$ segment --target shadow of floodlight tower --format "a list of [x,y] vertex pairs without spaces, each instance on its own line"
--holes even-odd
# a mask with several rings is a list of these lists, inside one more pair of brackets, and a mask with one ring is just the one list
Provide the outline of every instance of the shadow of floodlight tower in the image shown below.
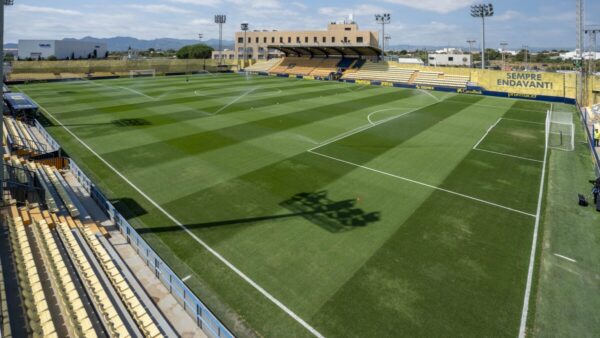
[[[14,4],[14,0],[3,0],[3,6],[0,6],[0,46],[4,46],[4,6],[10,6]],[[2,84],[4,84],[4,61],[5,57],[4,52],[4,48],[0,48],[0,73],[2,76]],[[0,195],[4,195],[3,187],[3,183],[5,179],[4,174],[4,170],[0,170]],[[4,116],[4,105],[0,103],[0,116]],[[4,140],[3,129],[4,128],[0,128],[0,139]],[[0,157],[4,157],[4,149],[5,148],[1,147],[0,152]]]
[[381,37],[382,49],[381,59],[384,60],[385,58],[385,25],[391,23],[391,14],[389,13],[385,13],[383,14],[376,14],[375,17],[377,23],[382,25],[382,33]]
[[480,4],[471,6],[471,16],[477,18],[482,18],[482,49],[481,53],[482,69],[485,69],[485,17],[493,17],[494,13],[493,5],[491,3],[487,4]]

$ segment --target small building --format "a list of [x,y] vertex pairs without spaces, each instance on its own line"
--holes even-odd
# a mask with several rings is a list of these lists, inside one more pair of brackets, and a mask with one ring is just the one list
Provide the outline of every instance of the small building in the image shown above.
[[446,66],[469,67],[472,65],[472,55],[468,54],[439,54],[428,54],[428,62],[429,66]]
[[20,60],[31,59],[35,60],[42,59],[46,59],[51,56],[53,56],[60,60],[71,59],[105,58],[107,53],[107,47],[106,43],[100,43],[75,40],[19,40],[18,45],[18,57]]

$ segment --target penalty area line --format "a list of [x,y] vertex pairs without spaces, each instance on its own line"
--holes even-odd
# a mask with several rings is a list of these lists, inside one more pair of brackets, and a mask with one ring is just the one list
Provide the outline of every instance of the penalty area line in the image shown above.
[[314,328],[276,298],[254,281],[196,235],[156,202],[101,156],[75,134],[45,108],[38,104],[39,108],[43,111],[76,140],[123,180],[168,218],[188,234],[192,238],[236,274],[255,289],[316,337],[321,338],[325,338],[322,334]]
[[559,254],[555,253],[554,252],[554,256],[558,257],[571,262],[575,263],[577,262],[576,260]]
[[326,158],[370,171],[401,180],[440,191],[450,194],[468,199],[492,206],[527,216],[532,217],[536,217],[536,215],[488,201],[464,194],[422,182],[376,169],[361,165],[348,161],[331,156],[319,153],[312,150],[308,150],[308,152]]

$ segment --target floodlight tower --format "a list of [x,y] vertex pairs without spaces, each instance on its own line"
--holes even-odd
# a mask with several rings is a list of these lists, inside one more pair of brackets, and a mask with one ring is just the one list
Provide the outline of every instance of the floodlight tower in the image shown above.
[[226,15],[215,15],[214,19],[214,23],[219,24],[219,54],[218,52],[219,58],[219,63],[217,64],[221,65],[222,63],[222,28],[224,23],[225,25],[226,21]]
[[506,70],[506,48],[508,45],[508,43],[506,42],[502,42],[500,43],[502,54],[502,61],[503,67],[502,65],[502,70]]
[[[14,0],[3,0],[3,4],[0,7],[0,74],[2,78],[2,85],[4,85],[4,27],[4,6],[10,6],[14,4]],[[4,205],[3,204],[4,196],[4,168],[0,168],[0,204]],[[0,103],[0,117],[4,116],[4,104]],[[0,140],[4,140],[3,129],[0,127]],[[0,157],[4,157],[4,147],[0,147]],[[4,94],[2,88],[2,95]]]
[[247,41],[247,32],[249,28],[249,24],[246,22],[245,22],[241,24],[241,29],[244,33],[244,38],[243,49],[244,47],[243,56],[243,62],[244,68],[246,66],[247,56],[247,49],[246,45]]
[[387,13],[383,13],[385,14],[376,14],[375,17],[377,23],[382,25],[382,61],[385,57],[385,25],[391,23],[391,14]]
[[585,26],[584,33],[589,36],[589,49],[590,55],[588,56],[589,68],[588,73],[591,75],[595,73],[595,64],[597,49],[597,35],[600,34],[600,25],[588,25],[590,26]]
[[583,105],[584,94],[584,83],[587,83],[587,81],[584,82],[585,70],[583,66],[584,40],[584,32],[585,12],[584,0],[576,0],[576,48],[575,64],[576,68],[580,73],[578,77],[577,100]]
[[485,69],[485,17],[493,17],[494,13],[493,5],[490,3],[488,4],[480,4],[471,6],[471,17],[481,18],[482,22],[482,49],[481,53],[482,65],[482,69]]
[[471,68],[473,64],[472,59],[472,54],[473,46],[476,42],[476,40],[471,39],[466,41],[469,45],[469,55],[471,60],[471,64],[470,66]]

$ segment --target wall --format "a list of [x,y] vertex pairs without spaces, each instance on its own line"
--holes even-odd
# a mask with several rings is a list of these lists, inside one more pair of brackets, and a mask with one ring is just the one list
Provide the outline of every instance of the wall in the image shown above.
[[46,58],[55,54],[55,40],[19,40],[18,46],[18,56],[20,59],[33,58],[32,53],[39,54],[42,58]]
[[59,59],[65,59],[70,58],[74,55],[74,59],[87,59],[89,55],[93,55],[95,49],[96,51],[97,58],[105,58],[107,50],[107,45],[104,43],[99,43],[87,42],[72,40],[61,40],[59,41],[55,41],[55,56]]
[[467,54],[428,54],[428,64],[434,66],[438,65],[449,66],[454,66],[469,67],[471,64],[471,60],[472,56]]
[[[132,70],[154,69],[159,73],[191,72],[206,69],[210,71],[216,70],[216,60],[199,60],[195,59],[191,60],[169,59],[150,59],[146,60],[85,60],[51,61],[16,61],[12,63],[13,73],[79,73],[84,74],[98,72],[128,72]],[[224,60],[223,63],[229,65],[234,65],[237,63]]]
[[488,70],[484,70],[473,68],[443,67],[437,67],[413,65],[401,64],[394,62],[393,64],[398,67],[413,69],[417,69],[423,71],[436,71],[451,75],[458,75],[469,76],[472,82],[489,91],[505,92],[522,95],[540,95],[571,98],[576,98],[577,79],[576,74],[570,74],[543,72],[520,72]]

